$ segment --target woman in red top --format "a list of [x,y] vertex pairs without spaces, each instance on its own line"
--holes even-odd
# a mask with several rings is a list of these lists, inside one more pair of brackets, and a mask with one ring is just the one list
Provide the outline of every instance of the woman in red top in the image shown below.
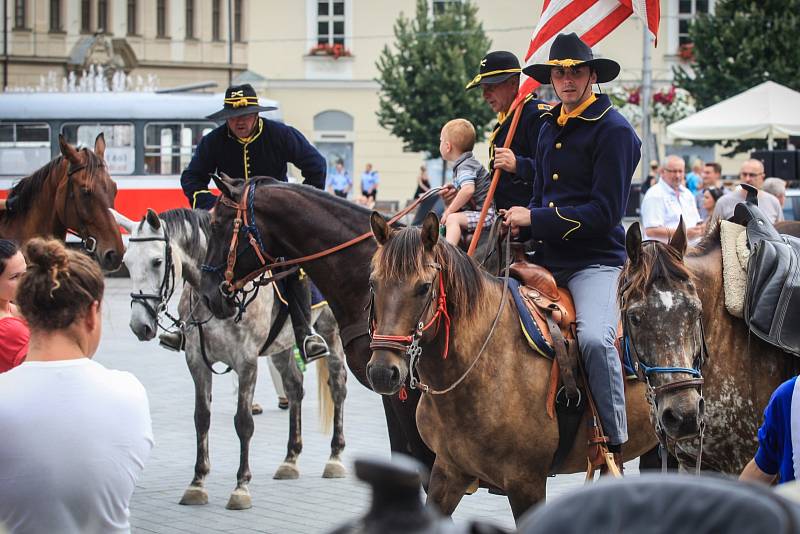
[[18,312],[17,308],[13,302],[15,298],[18,284],[26,270],[26,262],[19,248],[11,241],[0,238],[0,373],[5,372],[18,365],[24,360],[28,350],[29,330],[27,325]]

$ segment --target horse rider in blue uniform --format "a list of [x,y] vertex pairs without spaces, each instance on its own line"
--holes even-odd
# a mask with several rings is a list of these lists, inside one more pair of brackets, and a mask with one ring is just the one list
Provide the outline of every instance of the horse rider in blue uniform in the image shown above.
[[[205,135],[198,145],[191,161],[180,177],[182,188],[192,208],[212,210],[218,198],[208,190],[211,173],[224,173],[232,177],[241,177],[247,182],[253,176],[269,176],[287,182],[287,162],[299,168],[306,184],[320,189],[324,187],[327,167],[325,159],[298,130],[282,123],[260,117],[259,112],[277,109],[260,105],[255,91],[250,84],[229,87],[226,91],[223,108],[206,118],[226,122]],[[305,362],[329,355],[327,344],[311,327],[311,298],[308,278],[299,271],[285,278],[285,292],[297,345]]]
[[611,451],[621,469],[621,447],[628,438],[624,390],[624,379],[618,354],[614,344],[619,320],[617,300],[617,279],[626,258],[625,233],[621,221],[627,204],[632,177],[641,156],[641,142],[627,120],[615,109],[606,95],[592,93],[592,84],[610,82],[620,73],[620,65],[612,60],[594,58],[590,48],[575,33],[558,35],[552,44],[548,62],[527,66],[522,72],[543,84],[552,84],[561,103],[545,114],[545,123],[540,130],[535,161],[535,180],[533,194],[528,207],[512,207],[504,213],[506,223],[514,231],[527,227],[532,238],[542,242],[535,261],[551,271],[559,285],[569,288],[576,308],[578,341],[589,383]]
[[466,85],[466,91],[480,87],[484,99],[497,115],[497,121],[489,138],[489,169],[492,173],[496,167],[502,170],[494,197],[496,209],[507,209],[513,206],[527,206],[532,195],[534,176],[534,160],[537,140],[542,122],[542,115],[550,109],[549,104],[537,99],[535,94],[529,94],[521,101],[522,109],[517,129],[509,149],[502,148],[508,135],[514,110],[512,106],[518,97],[521,70],[519,61],[515,55],[506,51],[494,51],[488,53],[480,62],[479,73]]

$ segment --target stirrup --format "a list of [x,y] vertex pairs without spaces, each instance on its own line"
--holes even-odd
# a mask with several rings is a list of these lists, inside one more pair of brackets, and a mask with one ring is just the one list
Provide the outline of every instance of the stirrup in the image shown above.
[[181,332],[165,332],[159,336],[159,345],[164,348],[171,351],[180,352],[185,349],[185,335]]
[[[326,357],[330,354],[328,344],[322,336],[313,330],[312,333],[306,336],[303,341],[303,346],[300,352],[303,359],[307,364],[321,358]],[[324,349],[312,354],[308,354],[307,347],[310,342],[316,342],[321,344]]]

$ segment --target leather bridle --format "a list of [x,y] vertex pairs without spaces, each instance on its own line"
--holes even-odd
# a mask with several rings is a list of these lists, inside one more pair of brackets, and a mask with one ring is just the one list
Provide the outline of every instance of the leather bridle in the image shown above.
[[87,168],[87,164],[83,163],[75,166],[69,161],[67,173],[67,182],[66,186],[67,190],[64,201],[64,214],[66,218],[67,204],[71,200],[75,207],[78,223],[78,231],[76,232],[66,227],[66,231],[80,238],[82,247],[88,254],[94,254],[97,246],[97,239],[89,234],[86,222],[87,218],[83,216],[79,207],[80,202],[77,202],[72,179],[73,175]]
[[[143,306],[151,317],[154,319],[159,327],[166,331],[171,331],[160,324],[160,313],[165,313],[173,323],[172,327],[181,326],[181,321],[168,313],[167,309],[168,303],[174,293],[175,285],[175,267],[173,259],[171,246],[167,230],[162,225],[163,236],[136,237],[130,237],[128,242],[148,242],[161,241],[165,243],[164,266],[164,274],[160,283],[158,293],[145,293],[140,290],[138,293],[130,293],[131,301],[131,305],[137,303]],[[156,306],[151,305],[150,301],[156,301]]]

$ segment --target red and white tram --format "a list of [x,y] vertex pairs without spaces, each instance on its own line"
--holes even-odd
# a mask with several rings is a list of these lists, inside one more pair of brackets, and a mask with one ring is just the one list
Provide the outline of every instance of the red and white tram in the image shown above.
[[[68,142],[81,146],[92,147],[96,136],[103,131],[107,145],[105,157],[110,173],[119,189],[114,207],[133,220],[141,219],[148,207],[160,211],[178,207],[189,207],[180,187],[180,174],[189,162],[197,144],[204,134],[216,127],[217,123],[203,118],[221,107],[223,94],[160,93],[110,93],[7,93],[0,95],[0,198],[5,198],[16,181],[30,174],[59,154],[58,133],[64,134]],[[275,120],[281,120],[280,110],[261,114]],[[277,106],[276,102],[261,98],[260,103],[265,106]]]

